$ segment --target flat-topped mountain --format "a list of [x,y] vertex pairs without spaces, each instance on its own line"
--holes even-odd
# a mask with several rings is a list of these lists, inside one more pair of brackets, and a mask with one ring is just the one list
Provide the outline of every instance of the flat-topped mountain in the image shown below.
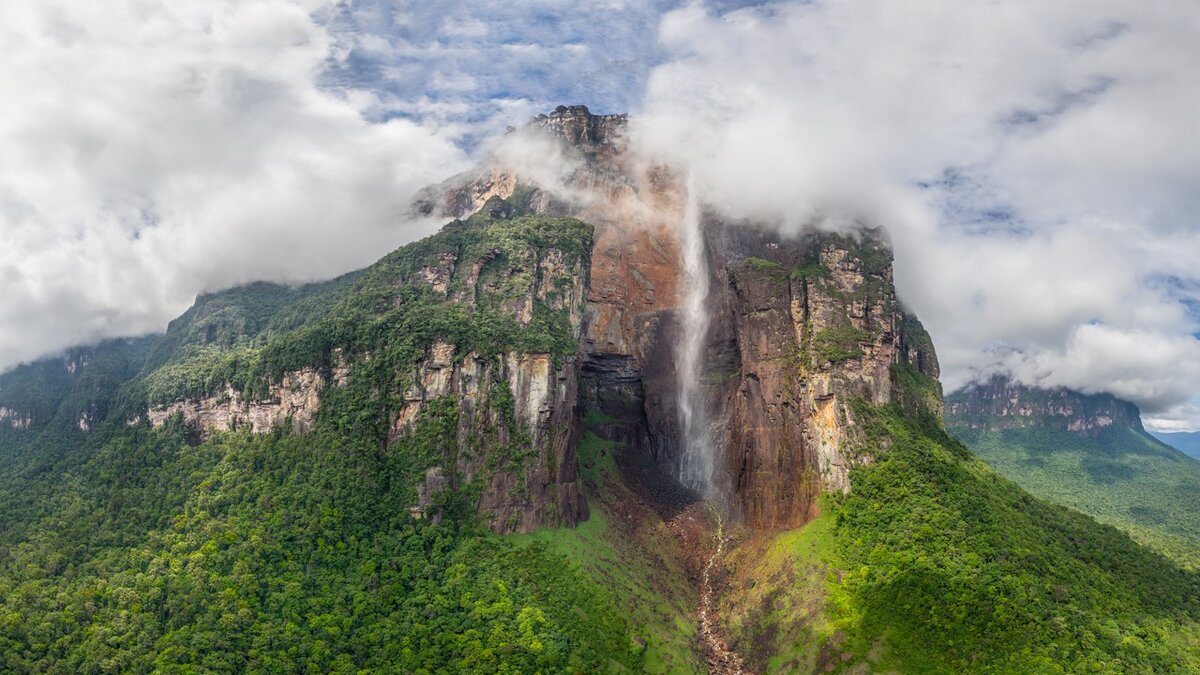
[[972,384],[947,399],[947,417],[954,425],[984,430],[1031,428],[1060,428],[1087,435],[1094,435],[1110,427],[1122,427],[1143,431],[1139,409],[1133,404],[1105,393],[1085,394],[1062,387],[1048,389],[1025,386],[998,375],[981,384]]
[[[203,295],[161,335],[84,347],[0,375],[0,670],[23,672],[939,672],[1158,671],[1200,669],[1200,577],[1111,527],[1031,495],[986,466],[946,433],[934,342],[895,294],[891,248],[882,229],[784,233],[772,223],[735,221],[688,184],[685,171],[639,155],[625,134],[633,119],[564,106],[535,118],[508,138],[559,159],[535,171],[497,156],[416,196],[414,209],[447,219],[440,232],[387,253],[367,269],[299,288],[260,283]],[[1120,430],[1139,435],[1136,409],[1055,394],[1041,401],[1001,385],[947,414],[970,410],[968,432],[1007,433],[1040,429],[1035,419],[1088,442]],[[1107,461],[1083,466],[1111,484],[1125,468]]]
[[1107,394],[1085,394],[1065,388],[1046,389],[1028,386],[995,377],[983,385],[973,385],[946,397],[946,428],[1000,472],[1036,494],[1080,510],[1119,527],[1190,566],[1200,565],[1200,464],[1145,431],[1136,405]]

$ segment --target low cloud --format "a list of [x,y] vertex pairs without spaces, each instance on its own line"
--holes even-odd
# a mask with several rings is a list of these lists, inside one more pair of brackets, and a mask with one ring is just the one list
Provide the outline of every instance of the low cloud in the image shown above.
[[299,4],[279,1],[119,0],[92,5],[64,0],[41,0],[0,6],[0,43],[6,46],[0,81],[6,102],[0,120],[0,327],[0,369],[68,346],[108,337],[157,331],[192,302],[195,293],[257,280],[300,282],[324,278],[367,264],[397,245],[432,230],[435,225],[406,219],[412,191],[464,167],[463,151],[435,131],[401,119],[375,124],[365,121],[352,95],[338,97],[317,85],[333,53],[331,35],[311,17],[322,3]]
[[1029,382],[1113,393],[1141,404],[1150,420],[1184,410],[1200,386],[1195,291],[1200,280],[1200,250],[1194,214],[1200,213],[1200,133],[1200,73],[1199,6],[1183,0],[1141,5],[1118,2],[891,3],[879,0],[853,3],[824,1],[771,5],[720,14],[699,3],[666,15],[659,30],[667,60],[651,73],[634,134],[648,151],[690,166],[710,201],[731,213],[799,227],[838,214],[887,227],[896,247],[898,292],[928,326],[936,342],[949,390],[997,370]]

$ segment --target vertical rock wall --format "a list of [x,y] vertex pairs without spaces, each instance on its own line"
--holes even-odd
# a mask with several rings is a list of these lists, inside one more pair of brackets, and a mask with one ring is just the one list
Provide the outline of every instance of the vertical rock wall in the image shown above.
[[793,527],[812,518],[818,493],[849,491],[849,469],[870,457],[849,452],[846,436],[854,421],[850,402],[857,398],[876,405],[892,403],[896,385],[893,367],[926,368],[923,374],[936,379],[936,359],[918,348],[911,352],[899,327],[907,320],[894,295],[890,251],[877,230],[845,236],[811,232],[793,239],[760,228],[709,220],[706,227],[712,260],[715,328],[710,338],[708,382],[715,409],[723,411],[719,422],[727,458],[726,469],[733,511],[755,528]]
[[[712,316],[702,379],[709,400],[713,433],[723,451],[717,478],[726,510],[755,528],[795,527],[813,517],[819,492],[849,490],[849,468],[870,458],[848,450],[854,422],[850,402],[858,398],[877,405],[893,402],[940,416],[937,362],[927,335],[898,304],[893,286],[890,249],[878,229],[847,236],[813,232],[790,238],[755,223],[727,223],[710,216],[704,224],[711,274],[710,301]],[[584,314],[578,385],[580,406],[596,415],[600,434],[626,445],[628,456],[669,476],[676,474],[682,448],[676,405],[675,346],[680,340],[678,227],[683,213],[682,181],[669,171],[629,157],[623,139],[625,116],[593,116],[577,105],[535,118],[530,125],[548,130],[578,161],[564,181],[585,195],[548,195],[511,170],[494,166],[439,187],[442,197],[425,200],[457,215],[485,207],[484,200],[498,196],[521,202],[531,212],[574,215],[596,227]],[[907,369],[930,382],[929,396],[915,395],[898,381],[896,368]]]

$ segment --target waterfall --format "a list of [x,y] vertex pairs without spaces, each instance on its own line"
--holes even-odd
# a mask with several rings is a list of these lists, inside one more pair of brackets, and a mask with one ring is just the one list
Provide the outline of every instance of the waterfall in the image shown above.
[[709,288],[708,266],[702,229],[700,208],[692,177],[689,173],[686,188],[687,192],[680,233],[682,297],[680,323],[683,335],[677,344],[676,367],[678,382],[677,406],[683,444],[680,465],[680,479],[682,483],[698,491],[706,498],[711,497],[715,463],[713,442],[709,429],[705,395],[701,382],[709,322],[707,303]]

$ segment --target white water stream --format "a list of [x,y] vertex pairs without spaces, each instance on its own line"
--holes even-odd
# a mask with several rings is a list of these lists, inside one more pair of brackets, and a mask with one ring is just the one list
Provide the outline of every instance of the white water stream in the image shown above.
[[717,621],[716,592],[714,585],[714,568],[720,564],[725,548],[724,517],[719,506],[723,501],[715,483],[716,449],[711,432],[704,388],[701,383],[710,321],[708,302],[710,280],[697,192],[690,174],[686,186],[687,194],[680,231],[682,298],[680,309],[681,334],[676,353],[677,403],[681,435],[680,481],[697,492],[705,499],[717,526],[715,546],[702,571],[701,579],[698,632],[711,675],[743,675],[745,671],[739,655],[730,650],[721,636]]
[[680,232],[683,298],[680,320],[682,332],[676,355],[678,386],[677,408],[682,435],[682,449],[680,465],[680,481],[706,498],[711,498],[715,462],[713,445],[707,422],[708,418],[704,393],[700,380],[709,325],[707,302],[709,289],[709,275],[701,222],[701,211],[692,177],[688,175],[687,194]]

